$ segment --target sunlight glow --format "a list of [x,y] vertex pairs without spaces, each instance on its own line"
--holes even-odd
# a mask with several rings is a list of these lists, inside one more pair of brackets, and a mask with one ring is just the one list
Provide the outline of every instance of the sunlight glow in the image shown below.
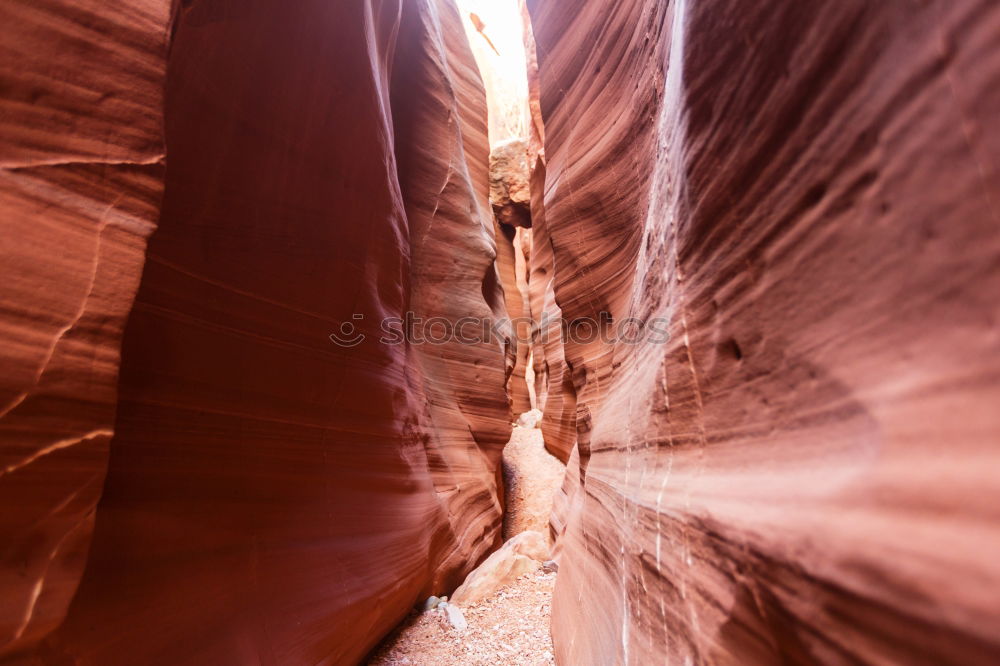
[[489,131],[491,146],[514,137],[527,137],[529,125],[528,89],[522,15],[519,0],[456,0],[459,8],[472,50],[486,87],[489,110]]

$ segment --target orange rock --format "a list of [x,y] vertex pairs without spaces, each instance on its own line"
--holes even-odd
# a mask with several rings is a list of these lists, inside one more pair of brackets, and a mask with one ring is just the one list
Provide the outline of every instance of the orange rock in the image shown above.
[[514,138],[492,146],[490,157],[490,201],[497,219],[500,223],[515,227],[531,228],[530,205],[530,169],[528,163],[528,149],[526,141],[521,138]]

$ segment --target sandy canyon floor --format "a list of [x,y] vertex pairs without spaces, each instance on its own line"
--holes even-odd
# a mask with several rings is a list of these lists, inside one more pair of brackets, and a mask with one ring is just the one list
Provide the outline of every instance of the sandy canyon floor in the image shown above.
[[[469,628],[461,631],[452,628],[443,613],[414,611],[379,647],[368,662],[370,666],[415,666],[446,665],[493,666],[497,664],[535,666],[554,663],[550,631],[550,604],[557,574],[538,570],[523,576],[485,600],[462,609]],[[544,450],[541,430],[516,426],[504,451],[503,464],[508,505],[504,525],[505,541],[528,529],[548,533],[548,519],[554,494],[562,480],[564,467]]]

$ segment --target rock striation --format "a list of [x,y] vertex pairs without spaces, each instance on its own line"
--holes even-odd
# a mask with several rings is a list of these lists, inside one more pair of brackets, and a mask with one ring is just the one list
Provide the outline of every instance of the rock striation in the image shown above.
[[533,323],[532,358],[536,407],[544,413],[541,423],[546,449],[565,464],[568,460],[576,439],[575,390],[566,361],[563,342],[565,332],[563,314],[555,295],[555,256],[545,220],[544,188],[545,182],[545,168],[544,155],[536,157],[532,171],[531,208],[533,220],[531,257],[528,268],[528,288],[531,318]]
[[528,290],[528,261],[531,245],[530,181],[534,156],[540,148],[531,116],[527,62],[530,56],[530,24],[525,8],[518,2],[496,2],[492,0],[462,0],[461,4],[465,17],[464,25],[475,61],[485,84],[490,145],[489,196],[494,215],[497,250],[497,268],[501,282],[513,340],[508,386],[514,416],[531,410],[534,406],[526,377],[531,356],[532,330]]
[[[483,85],[452,1],[426,0],[421,3],[404,2],[391,88],[398,176],[405,205],[410,237],[410,278],[409,311],[424,322],[422,336],[415,330],[411,352],[412,374],[420,382],[412,391],[424,400],[422,426],[430,471],[446,521],[431,552],[433,590],[451,590],[501,541],[502,495],[500,455],[511,434],[511,415],[506,385],[514,355],[511,327],[502,328],[503,338],[483,334],[483,326],[454,329],[455,323],[471,319],[481,322],[503,321],[507,316],[489,199],[489,146]],[[447,54],[446,67],[442,72],[439,53]],[[439,338],[450,329],[453,334],[445,344]],[[475,329],[474,342],[464,334]]]
[[[545,129],[544,198],[533,210],[532,310],[545,294],[535,275],[553,270],[553,292],[564,319],[658,324],[670,339],[567,340],[561,352],[567,373],[544,372],[545,439],[570,465],[554,519],[560,553],[552,629],[558,661],[567,664],[988,663],[1000,659],[998,529],[1000,404],[1000,212],[1000,61],[995,48],[1000,6],[988,0],[919,3],[805,2],[531,0]],[[573,424],[573,438],[553,437],[554,399],[562,422]]]
[[0,658],[28,649],[63,620],[84,568],[94,526],[94,513],[107,469],[109,445],[114,429],[117,381],[122,333],[140,279],[147,239],[156,224],[163,185],[163,99],[169,11],[168,2],[13,0],[0,6],[0,217],[0,591]]
[[[448,0],[242,0],[7,0],[0,9],[0,335],[0,663],[21,665],[357,663],[419,600],[451,592],[461,601],[550,556],[559,572],[552,615],[556,658],[566,664],[991,663],[1000,660],[1000,510],[1000,302],[1000,56],[1000,7],[992,0],[873,2],[693,0],[523,0],[526,81],[508,79],[515,103],[485,93],[473,56],[507,53],[487,0],[466,17]],[[543,532],[502,543],[501,451],[511,431],[512,407],[541,409],[546,447],[568,466],[551,521],[554,551]],[[523,320],[457,341],[459,319],[491,324],[510,314]]]
[[494,228],[497,250],[496,268],[500,278],[512,342],[509,355],[507,391],[510,397],[512,414],[518,416],[533,409],[532,394],[527,382],[527,374],[531,356],[533,325],[529,304],[528,277],[528,259],[531,249],[531,230],[526,228],[511,226],[494,217]]
[[355,663],[421,598],[450,591],[499,544],[502,508],[498,463],[512,423],[505,389],[509,333],[465,345],[427,340],[458,317],[494,320],[504,312],[490,208],[485,94],[452,0],[277,3],[273,0],[168,2],[131,3],[13,2],[0,9],[0,27],[18,66],[3,65],[3,329],[3,499],[3,544],[1,654],[43,664],[192,663]]

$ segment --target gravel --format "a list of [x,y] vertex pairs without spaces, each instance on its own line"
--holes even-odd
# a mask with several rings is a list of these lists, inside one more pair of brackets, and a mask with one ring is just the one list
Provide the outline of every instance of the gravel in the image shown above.
[[[386,638],[367,663],[371,666],[497,666],[539,666],[555,663],[550,633],[550,604],[557,574],[540,569],[523,576],[488,599],[461,609],[468,626],[464,631],[451,628],[444,609],[413,611],[397,629]],[[548,520],[553,496],[562,480],[564,467],[543,449],[541,430],[516,427],[504,452],[504,472],[508,504],[504,527],[505,540],[529,528],[548,533]]]

